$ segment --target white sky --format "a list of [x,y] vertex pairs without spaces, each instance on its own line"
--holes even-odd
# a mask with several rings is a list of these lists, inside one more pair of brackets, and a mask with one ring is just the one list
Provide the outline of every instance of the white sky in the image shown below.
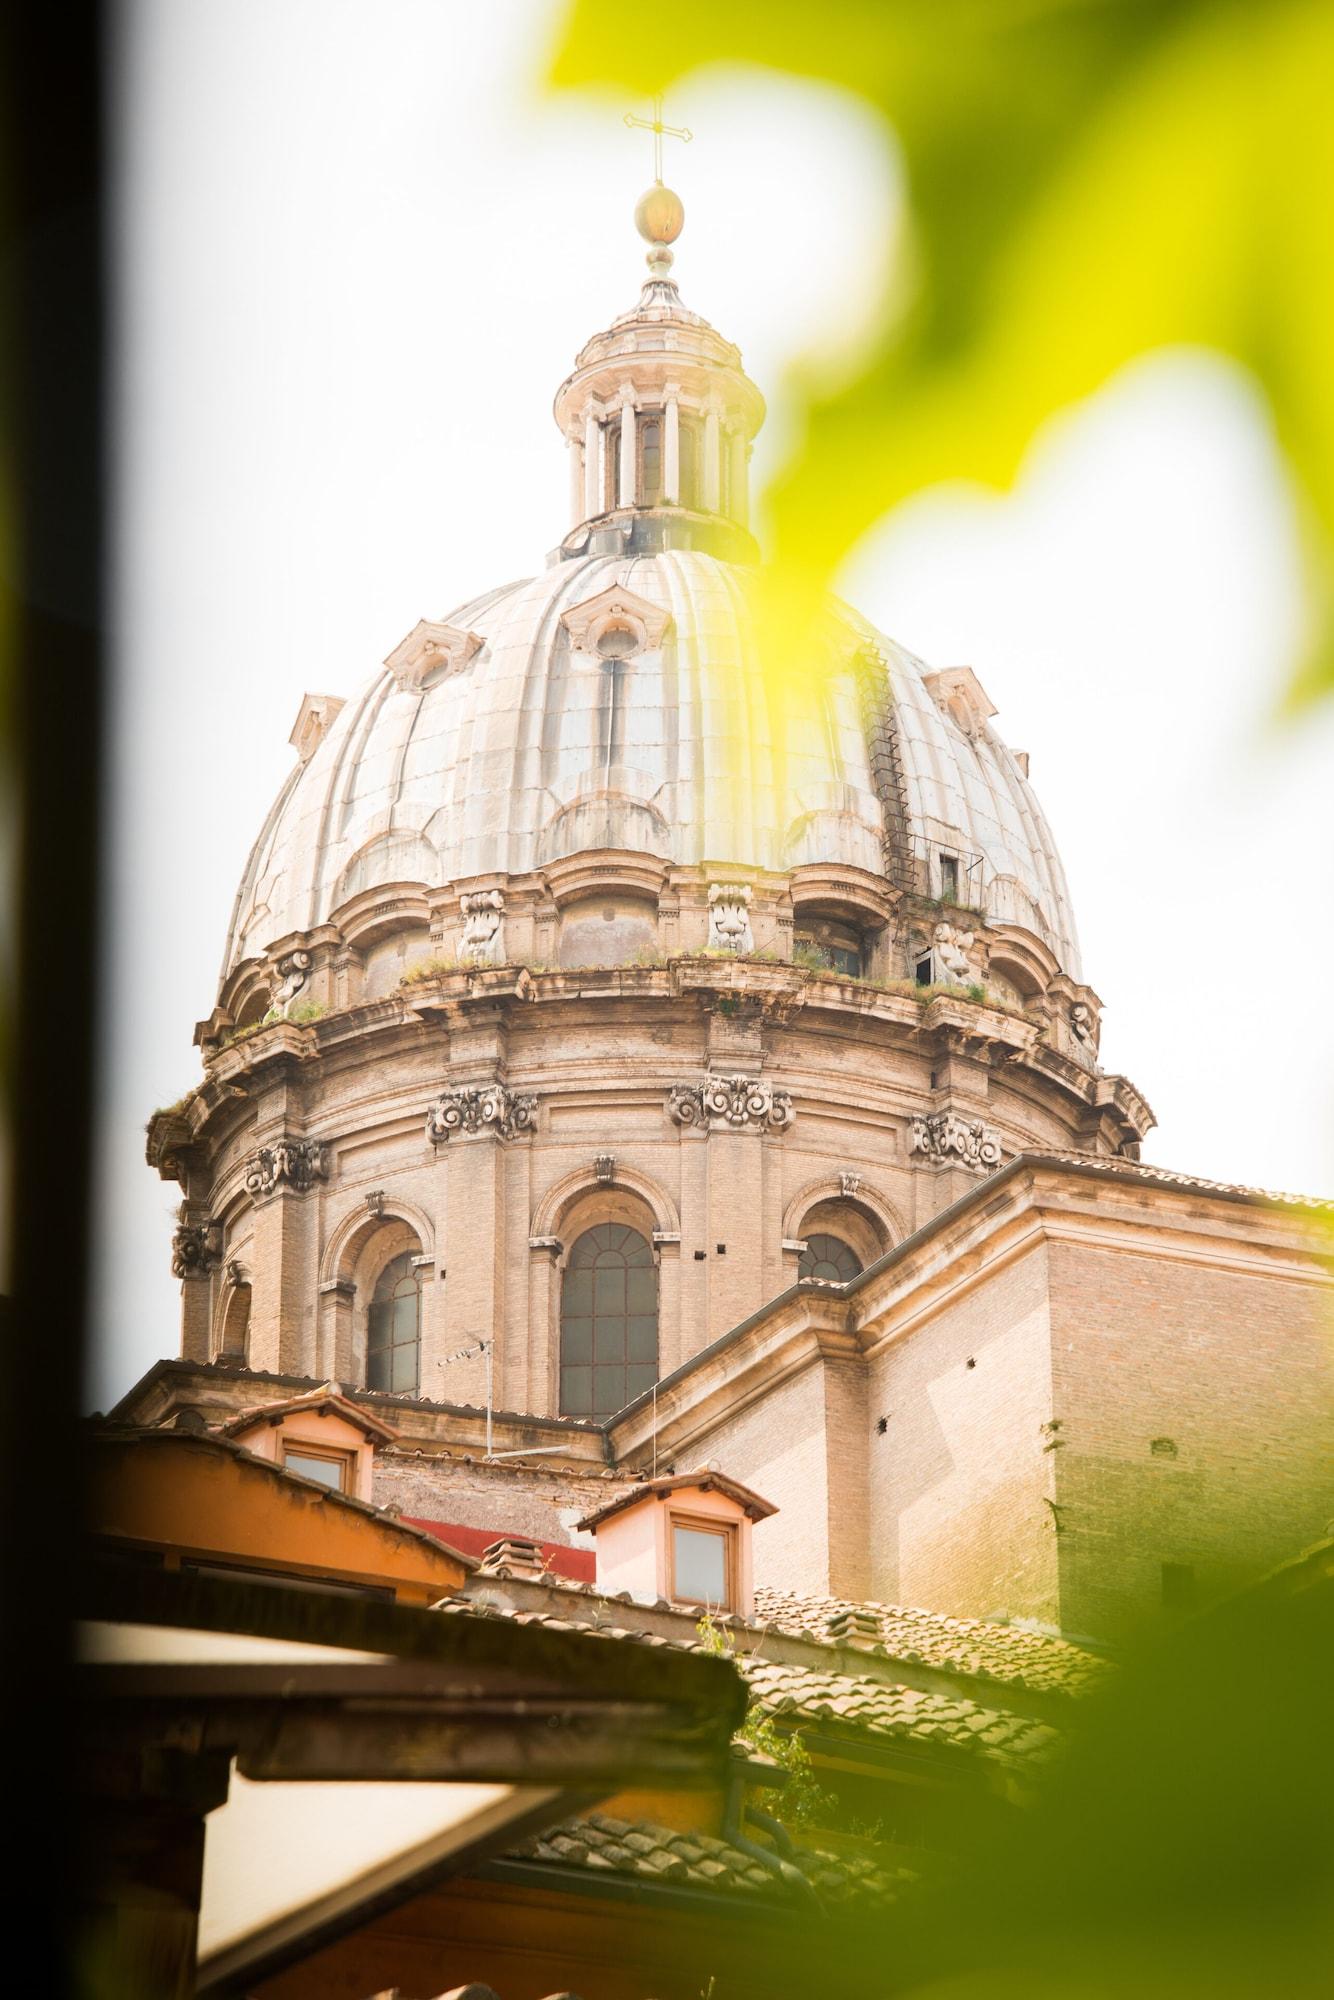
[[[539,567],[566,527],[567,472],[550,400],[584,338],[633,301],[644,270],[631,209],[652,174],[647,135],[625,131],[620,100],[540,101],[534,86],[560,6],[528,0],[124,0],[119,129],[118,575],[105,1076],[99,1123],[101,1245],[93,1397],[104,1405],[178,1342],[179,1288],[168,1272],[174,1189],[142,1164],[145,1119],[199,1078],[191,1028],[211,1009],[232,898],[252,839],[293,758],[286,739],[305,689],[351,694],[416,621]],[[931,494],[883,524],[850,564],[845,591],[883,628],[935,665],[972,664],[997,707],[1003,736],[1025,750],[1071,877],[1088,976],[1106,1002],[1103,1062],[1132,1076],[1160,1116],[1147,1157],[1225,1180],[1334,1193],[1330,787],[1334,712],[1287,735],[1268,721],[1300,623],[1291,504],[1262,409],[1246,380],[1212,357],[1176,354],[1142,362],[1038,440],[1016,495]],[[776,464],[792,431],[783,372],[802,352],[847,353],[883,279],[897,208],[891,137],[855,102],[754,68],[703,73],[674,92],[668,114],[696,133],[666,166],[688,209],[676,270],[686,301],[737,342],[771,405],[758,470]]]

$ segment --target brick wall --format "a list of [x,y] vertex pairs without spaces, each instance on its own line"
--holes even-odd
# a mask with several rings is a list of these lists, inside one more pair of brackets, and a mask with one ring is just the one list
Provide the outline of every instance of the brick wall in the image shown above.
[[1046,1248],[1037,1243],[966,1290],[948,1292],[938,1307],[870,1361],[867,1387],[870,1596],[964,1616],[1009,1614],[1054,1621],[1058,1613],[1054,1522],[1047,1502],[1055,1490],[1044,1425],[1051,1412]]
[[817,1361],[711,1431],[695,1455],[755,1489],[780,1511],[756,1526],[753,1539],[755,1583],[778,1585],[798,1591],[826,1592],[829,1562],[829,1466],[823,1386],[823,1364]]
[[1067,1629],[1114,1634],[1163,1608],[1163,1564],[1185,1568],[1170,1584],[1202,1603],[1291,1555],[1324,1532],[1334,1510],[1334,1426],[1331,1422],[1328,1292],[1278,1269],[1245,1271],[1139,1231],[1133,1248],[1056,1240],[1050,1250],[1053,1334],[1053,1415],[1061,1425],[1056,1467],[1062,1604]]
[[575,1523],[633,1482],[554,1470],[533,1470],[504,1463],[490,1466],[461,1457],[413,1456],[393,1450],[376,1454],[373,1495],[375,1505],[395,1507],[403,1516],[458,1523],[495,1531],[496,1536],[513,1533],[553,1542],[592,1548],[592,1537],[576,1534]]

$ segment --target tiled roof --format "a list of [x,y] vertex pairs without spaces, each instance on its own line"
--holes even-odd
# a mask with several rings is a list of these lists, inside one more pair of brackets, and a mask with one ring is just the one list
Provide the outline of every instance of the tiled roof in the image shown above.
[[1204,1193],[1266,1201],[1276,1204],[1334,1213],[1334,1200],[1314,1195],[1265,1189],[1246,1184],[1221,1182],[1141,1161],[1132,1161],[1120,1156],[1105,1156],[1082,1151],[1045,1151],[1020,1157],[1034,1163],[1066,1164],[1109,1177],[1130,1179],[1183,1189],[1193,1189]]
[[[1045,1754],[1056,1741],[1056,1732],[1046,1725],[960,1697],[925,1692],[874,1678],[768,1661],[746,1652],[745,1627],[738,1627],[734,1663],[744,1675],[759,1706],[772,1714],[809,1722],[822,1722],[922,1746],[966,1752],[1011,1764]],[[503,1617],[560,1630],[585,1632],[591,1637],[695,1651],[707,1650],[696,1639],[677,1639],[623,1625],[565,1619],[544,1611],[516,1611],[461,1598],[441,1601],[440,1613]],[[617,1605],[622,1616],[632,1607]]]
[[809,1637],[824,1645],[834,1642],[829,1621],[840,1613],[870,1612],[879,1627],[878,1643],[890,1657],[916,1662],[945,1671],[1018,1686],[1034,1692],[1085,1693],[1109,1672],[1106,1663],[1067,1640],[1023,1628],[983,1620],[958,1620],[927,1610],[876,1603],[859,1604],[843,1599],[756,1586],[755,1620],[782,1632]]
[[956,1698],[837,1673],[737,1656],[755,1702],[768,1714],[865,1732],[917,1746],[934,1745],[987,1754],[1005,1761],[1026,1760],[1049,1753],[1058,1740],[1057,1732],[1045,1723],[979,1705],[965,1698]]
[[[669,1886],[692,1886],[729,1894],[758,1895],[791,1899],[795,1890],[777,1873],[726,1840],[695,1831],[680,1832],[650,1823],[631,1823],[603,1814],[595,1814],[546,1830],[517,1851],[516,1858],[631,1876]],[[883,1903],[916,1878],[910,1873],[864,1855],[836,1855],[794,1845],[792,1859],[827,1903],[868,1895]]]

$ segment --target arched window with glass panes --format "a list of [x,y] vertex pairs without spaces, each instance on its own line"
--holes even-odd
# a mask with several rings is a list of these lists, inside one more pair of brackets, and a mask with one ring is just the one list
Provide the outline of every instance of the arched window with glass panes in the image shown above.
[[806,1246],[799,1260],[798,1273],[800,1278],[815,1278],[845,1284],[859,1274],[864,1267],[853,1249],[839,1237],[825,1233],[816,1233],[806,1237]]
[[625,1224],[607,1222],[586,1231],[574,1243],[563,1275],[560,1322],[560,1413],[566,1415],[602,1418],[613,1414],[655,1383],[658,1373],[658,1314],[657,1271],[651,1246],[643,1235]]
[[660,412],[645,412],[639,426],[640,476],[640,504],[648,506],[661,504],[663,488],[663,430]]
[[383,1269],[373,1289],[368,1315],[366,1380],[368,1389],[413,1395],[419,1391],[421,1315],[421,1281],[410,1249],[391,1260]]

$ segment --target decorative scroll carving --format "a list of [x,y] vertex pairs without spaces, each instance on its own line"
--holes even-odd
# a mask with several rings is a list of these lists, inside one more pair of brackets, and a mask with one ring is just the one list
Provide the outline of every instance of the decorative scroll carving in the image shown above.
[[286,1017],[297,996],[307,983],[312,962],[312,954],[304,949],[300,949],[286,955],[278,961],[277,970],[279,981],[273,996],[273,1005],[276,1011]]
[[933,948],[935,957],[943,975],[947,980],[960,984],[973,983],[977,975],[968,955],[976,941],[974,932],[960,930],[946,920],[936,924],[933,936]]
[[172,1274],[182,1280],[206,1276],[216,1268],[220,1260],[214,1224],[207,1222],[193,1224],[180,1219],[172,1240]]
[[953,1154],[970,1167],[989,1172],[1001,1165],[1002,1147],[999,1135],[981,1121],[969,1121],[952,1112],[913,1115],[910,1151],[921,1153],[934,1160],[945,1161]]
[[369,1191],[365,1197],[365,1205],[370,1215],[376,1218],[382,1217],[385,1209],[385,1193],[383,1189]]
[[1076,1040],[1092,1051],[1096,1051],[1098,1040],[1098,1023],[1094,1011],[1086,1002],[1076,1000],[1072,1003],[1069,1010],[1070,1027]]
[[255,1198],[266,1196],[285,1183],[296,1192],[304,1193],[318,1180],[328,1178],[328,1149],[324,1142],[312,1139],[284,1139],[255,1152],[247,1163],[244,1179],[246,1190]]
[[839,1176],[840,1191],[843,1197],[849,1199],[855,1199],[860,1193],[862,1182],[862,1176],[854,1171],[842,1171]]
[[609,1154],[598,1154],[594,1160],[594,1169],[596,1178],[599,1183],[610,1183],[615,1177],[615,1157]]
[[732,883],[713,883],[708,893],[710,919],[708,943],[710,949],[722,950],[737,955],[747,954],[755,949],[749,914],[752,892],[748,885]]
[[497,1082],[486,1086],[444,1091],[427,1112],[426,1135],[435,1145],[457,1132],[472,1135],[486,1133],[505,1139],[535,1129],[536,1096],[513,1093],[504,1085]]
[[721,1123],[739,1129],[782,1131],[791,1124],[795,1114],[790,1093],[753,1076],[706,1076],[697,1083],[673,1085],[668,1094],[666,1108],[673,1121],[682,1126]]
[[464,961],[474,966],[493,965],[503,962],[503,931],[504,897],[499,889],[465,893],[461,898],[461,907],[464,923],[460,944],[460,954]]

